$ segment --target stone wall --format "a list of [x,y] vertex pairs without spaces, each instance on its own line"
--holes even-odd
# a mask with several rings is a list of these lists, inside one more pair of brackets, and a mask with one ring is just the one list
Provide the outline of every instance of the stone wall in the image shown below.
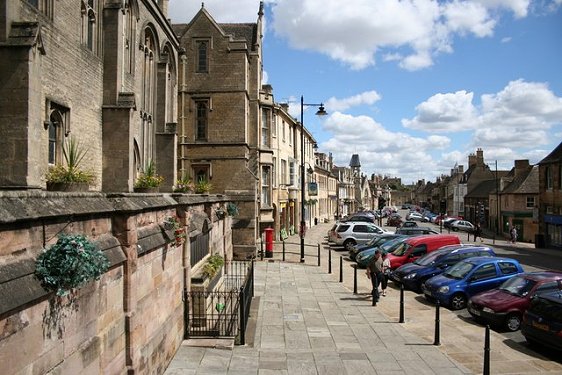
[[[166,218],[176,215],[185,227],[189,236],[197,233],[200,228],[194,217],[203,217],[210,232],[210,251],[232,260],[231,217],[221,219],[215,209],[224,207],[228,199],[224,196],[114,194],[86,193],[70,194],[39,192],[5,192],[0,194],[0,366],[3,374],[40,374],[49,372],[68,374],[162,374],[184,338],[184,329],[182,293],[190,284],[189,239],[181,246],[175,246],[173,232],[163,224]],[[37,255],[44,249],[55,243],[60,233],[84,234],[109,257],[111,267],[101,278],[63,297],[43,288],[34,274]]]

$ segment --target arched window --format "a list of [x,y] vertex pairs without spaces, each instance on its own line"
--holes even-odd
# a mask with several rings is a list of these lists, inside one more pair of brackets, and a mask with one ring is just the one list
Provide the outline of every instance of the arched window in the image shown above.
[[142,120],[141,129],[141,139],[142,161],[143,165],[153,158],[154,129],[153,124],[154,117],[156,82],[156,61],[155,56],[157,56],[156,41],[154,34],[150,28],[146,28],[143,34],[144,38],[144,56],[142,76],[141,109]]
[[166,110],[165,109],[166,116],[165,122],[174,122],[176,117],[176,105],[175,94],[177,91],[177,81],[176,66],[173,53],[170,46],[167,44],[163,50],[163,56],[167,56],[166,80],[165,84],[166,88],[166,100],[165,102]]
[[81,6],[82,18],[82,42],[91,52],[97,53],[97,47],[96,49],[97,39],[97,0],[82,0]]
[[127,73],[134,73],[134,57],[136,41],[135,39],[138,15],[138,9],[136,3],[132,0],[126,0],[124,8],[124,27],[123,32],[124,42],[123,65]]
[[69,116],[69,109],[52,102],[47,101],[47,105],[49,109],[48,130],[48,164],[53,165],[62,163],[63,159],[62,154],[62,149],[65,135],[69,128],[68,120]]

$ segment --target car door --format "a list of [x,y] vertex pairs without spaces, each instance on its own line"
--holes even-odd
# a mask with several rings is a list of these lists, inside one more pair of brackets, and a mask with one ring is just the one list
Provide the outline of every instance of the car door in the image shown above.
[[406,261],[406,263],[412,262],[419,258],[427,253],[427,246],[424,244],[419,244],[412,249]]
[[498,271],[496,267],[495,263],[485,263],[480,265],[475,269],[472,272],[467,281],[466,290],[467,295],[471,296],[482,291],[488,290],[500,285],[501,281],[499,283]]
[[362,244],[368,242],[372,237],[375,234],[374,231],[369,225],[365,224],[356,224],[353,228],[353,236],[358,244]]

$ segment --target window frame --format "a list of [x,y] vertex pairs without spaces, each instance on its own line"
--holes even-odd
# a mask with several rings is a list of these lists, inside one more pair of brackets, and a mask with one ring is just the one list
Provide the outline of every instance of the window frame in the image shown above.
[[271,207],[271,189],[270,178],[271,178],[270,174],[271,170],[270,166],[262,166],[261,185],[261,207]]
[[209,73],[209,62],[210,40],[208,39],[195,39],[195,51],[196,51],[195,55],[196,59],[195,64],[195,73]]
[[533,209],[535,206],[535,197],[533,196],[527,196],[526,199],[526,208],[529,209]]
[[[208,126],[209,122],[210,102],[209,98],[198,98],[194,99],[195,105],[195,126],[194,137],[196,141],[208,141]],[[201,107],[204,106],[204,112],[201,112]]]

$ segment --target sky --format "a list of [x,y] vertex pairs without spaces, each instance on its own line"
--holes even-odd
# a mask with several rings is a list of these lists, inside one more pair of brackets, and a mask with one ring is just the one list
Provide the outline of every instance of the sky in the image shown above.
[[[289,104],[289,112],[300,120],[300,98],[304,97],[303,125],[312,132],[321,152],[332,155],[337,166],[348,166],[353,154],[359,154],[362,173],[368,176],[375,174],[401,178],[405,185],[421,180],[434,181],[458,165],[467,166],[468,155],[482,148],[485,162],[493,169],[506,170],[513,168],[514,160],[528,159],[531,164],[537,163],[562,142],[562,0],[265,0],[263,51],[264,81],[273,87],[275,102]],[[260,0],[206,0],[204,7],[218,23],[244,23],[257,21]],[[173,23],[188,23],[201,8],[202,1],[169,0],[169,16]],[[325,105],[328,116],[314,116],[320,102]]]

